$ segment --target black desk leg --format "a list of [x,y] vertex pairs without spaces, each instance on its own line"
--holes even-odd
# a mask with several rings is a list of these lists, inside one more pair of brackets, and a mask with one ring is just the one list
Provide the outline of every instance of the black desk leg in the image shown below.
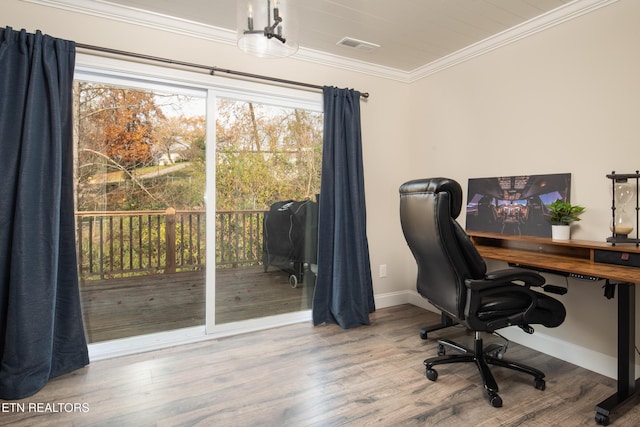
[[597,405],[595,417],[597,424],[604,425],[609,425],[609,416],[612,410],[623,403],[625,400],[634,395],[636,386],[640,387],[640,379],[635,381],[635,287],[633,283],[621,283],[617,285],[618,291],[618,367],[617,392]]

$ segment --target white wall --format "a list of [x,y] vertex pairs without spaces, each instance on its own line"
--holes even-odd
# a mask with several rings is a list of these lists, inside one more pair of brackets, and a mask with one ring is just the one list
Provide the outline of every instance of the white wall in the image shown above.
[[[573,229],[573,238],[602,241],[611,234],[608,227],[611,216],[610,181],[605,176],[613,170],[619,173],[633,173],[640,168],[640,119],[640,51],[637,44],[640,1],[622,0],[601,9],[438,73],[413,84],[410,98],[413,164],[405,176],[449,176],[459,181],[466,190],[468,178],[523,174],[572,173],[571,201],[587,207],[582,219]],[[560,340],[612,356],[616,355],[616,301],[602,298],[601,284],[571,280],[569,294],[559,297],[567,307],[567,321],[560,327],[542,332]],[[564,278],[548,276],[557,283],[564,284]],[[608,374],[615,373],[615,366],[605,367]],[[531,340],[524,335],[520,340],[525,343]],[[546,348],[552,354],[556,349]]]

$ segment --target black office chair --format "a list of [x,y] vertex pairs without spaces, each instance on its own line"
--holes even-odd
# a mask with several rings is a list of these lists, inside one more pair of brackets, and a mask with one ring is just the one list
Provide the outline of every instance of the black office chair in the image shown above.
[[[438,356],[424,360],[427,378],[432,381],[437,380],[438,372],[432,367],[436,365],[463,362],[475,362],[480,372],[490,404],[495,407],[503,406],[498,387],[488,365],[501,366],[532,375],[536,389],[545,390],[544,373],[534,368],[502,358],[502,353],[493,346],[489,349],[483,347],[482,332],[493,333],[498,329],[514,325],[518,326],[528,333],[534,333],[530,324],[541,324],[547,327],[557,327],[563,322],[566,314],[563,304],[555,299],[529,288],[543,286],[546,279],[536,272],[524,269],[512,268],[487,273],[485,263],[467,234],[456,221],[462,206],[462,189],[456,181],[445,178],[432,178],[407,182],[400,187],[400,217],[405,238],[416,260],[418,269],[417,291],[433,305],[456,322],[475,332],[474,348],[470,349],[449,340],[439,340]],[[445,346],[454,348],[463,354],[445,355]]]

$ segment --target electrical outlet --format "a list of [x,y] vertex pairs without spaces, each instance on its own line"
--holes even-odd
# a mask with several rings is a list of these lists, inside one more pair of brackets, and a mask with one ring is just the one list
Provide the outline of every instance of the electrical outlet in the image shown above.
[[387,277],[387,265],[385,264],[381,264],[379,267],[379,277],[383,278],[386,277]]

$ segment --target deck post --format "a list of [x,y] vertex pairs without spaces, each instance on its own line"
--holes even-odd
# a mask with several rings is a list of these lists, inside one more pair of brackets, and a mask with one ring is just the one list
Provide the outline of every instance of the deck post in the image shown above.
[[166,264],[165,273],[176,273],[176,209],[171,207],[166,209],[166,217],[165,221],[166,225],[165,229],[166,255]]

